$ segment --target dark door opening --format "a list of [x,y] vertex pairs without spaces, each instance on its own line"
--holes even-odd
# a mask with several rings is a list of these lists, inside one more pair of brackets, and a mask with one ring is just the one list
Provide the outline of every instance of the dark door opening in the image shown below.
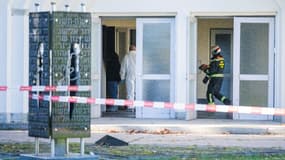
[[[233,88],[233,79],[232,81],[233,73],[233,66],[232,68],[233,60],[233,19],[199,19],[198,22],[198,64],[209,64],[211,56],[210,51],[211,46],[218,45],[221,47],[222,51],[221,53],[225,60],[224,77],[222,87],[220,91],[221,93],[232,100]],[[198,87],[197,94],[198,92],[197,101],[198,104],[207,104],[206,95],[207,87],[208,86],[202,83],[202,78],[206,75],[202,72],[198,72],[198,79],[197,83]],[[197,118],[218,119],[232,119],[232,113],[217,112],[213,112],[197,111]],[[215,105],[222,105],[224,104],[215,98]]]
[[[103,25],[102,28],[103,32],[102,38],[103,36],[102,42],[103,40],[103,57],[104,65],[106,73],[106,86],[102,86],[106,89],[106,98],[114,98],[112,97],[113,91],[108,90],[108,79],[116,74],[117,70],[113,68],[117,68],[118,66],[114,64],[117,63],[117,60],[120,65],[123,58],[128,51],[128,46],[131,44],[135,44],[135,40],[136,34],[135,29],[128,29],[127,27],[108,25],[109,26]],[[135,111],[132,109],[130,109],[126,106],[110,106],[106,105],[106,112],[103,112],[102,115],[104,117],[129,117],[134,118],[135,116]],[[117,86],[117,98],[122,99],[126,99],[126,93],[125,84],[119,82]]]

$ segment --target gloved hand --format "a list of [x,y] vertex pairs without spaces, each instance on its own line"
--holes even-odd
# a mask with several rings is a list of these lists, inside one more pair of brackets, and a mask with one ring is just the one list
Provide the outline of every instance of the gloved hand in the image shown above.
[[199,66],[199,69],[203,71],[204,71],[210,67],[206,64],[203,64]]
[[207,83],[209,79],[207,76],[205,76],[202,81],[204,84],[208,84]]

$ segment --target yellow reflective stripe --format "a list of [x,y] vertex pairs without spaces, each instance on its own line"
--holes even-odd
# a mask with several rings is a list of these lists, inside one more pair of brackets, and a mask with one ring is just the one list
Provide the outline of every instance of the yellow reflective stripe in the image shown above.
[[226,98],[224,95],[221,99],[222,103]]
[[211,92],[209,95],[209,103],[213,103],[212,96]]
[[212,74],[214,75],[210,75],[210,77],[224,77],[224,74]]

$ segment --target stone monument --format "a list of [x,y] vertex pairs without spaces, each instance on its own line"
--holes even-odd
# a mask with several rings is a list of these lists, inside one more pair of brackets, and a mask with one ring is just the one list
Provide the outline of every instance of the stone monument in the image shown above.
[[[86,12],[54,11],[55,3],[52,3],[53,10],[50,12],[33,12],[29,14],[29,86],[70,86],[91,85],[91,14]],[[82,104],[62,102],[55,102],[36,99],[29,99],[28,133],[30,137],[35,137],[35,155],[36,159],[40,159],[39,148],[39,138],[47,138],[51,139],[51,153],[49,157],[70,157],[69,148],[69,138],[80,138],[81,150],[81,158],[84,158],[84,142],[83,138],[90,137],[90,104]],[[54,96],[69,96],[90,97],[90,91],[45,91],[47,92],[31,91],[29,95]]]

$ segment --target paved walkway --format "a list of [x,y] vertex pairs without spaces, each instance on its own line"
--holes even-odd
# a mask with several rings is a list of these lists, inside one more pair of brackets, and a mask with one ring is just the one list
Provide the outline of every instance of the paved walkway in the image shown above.
[[[187,146],[191,145],[206,146],[210,145],[211,146],[226,147],[233,146],[242,147],[265,148],[276,148],[285,149],[285,125],[277,122],[267,121],[247,121],[201,119],[189,121],[179,120],[168,120],[146,119],[114,118],[100,118],[92,120],[92,133],[91,137],[85,139],[86,143],[94,143],[102,137],[107,134],[128,142],[131,144],[165,145],[172,146]],[[0,142],[33,142],[34,138],[28,136],[28,132],[24,130],[20,131],[16,130],[0,130]],[[41,139],[40,142],[49,142],[49,139]],[[70,141],[79,142],[79,139],[72,139]]]
[[127,132],[131,131],[144,132],[148,131],[153,132],[160,131],[166,129],[171,132],[178,133],[184,133],[207,134],[270,134],[285,135],[285,124],[281,124],[280,122],[268,121],[252,121],[238,120],[216,119],[199,119],[187,121],[185,120],[174,120],[164,119],[146,119],[124,118],[100,118],[96,119],[92,119],[92,131],[100,132],[104,132],[108,131],[113,132]]
[[[167,146],[190,146],[194,145],[201,146],[231,147],[238,147],[261,148],[274,148],[285,149],[285,136],[281,135],[248,135],[226,134],[207,134],[203,135],[197,134],[155,134],[135,133],[131,134],[127,133],[92,133],[91,137],[85,139],[85,143],[94,143],[101,138],[107,134],[127,142],[130,144],[158,145]],[[28,131],[0,131],[0,143],[13,143],[34,142],[34,138],[28,136]],[[50,143],[49,139],[40,139],[41,144],[42,142]],[[79,139],[71,139],[70,141],[79,143]]]

